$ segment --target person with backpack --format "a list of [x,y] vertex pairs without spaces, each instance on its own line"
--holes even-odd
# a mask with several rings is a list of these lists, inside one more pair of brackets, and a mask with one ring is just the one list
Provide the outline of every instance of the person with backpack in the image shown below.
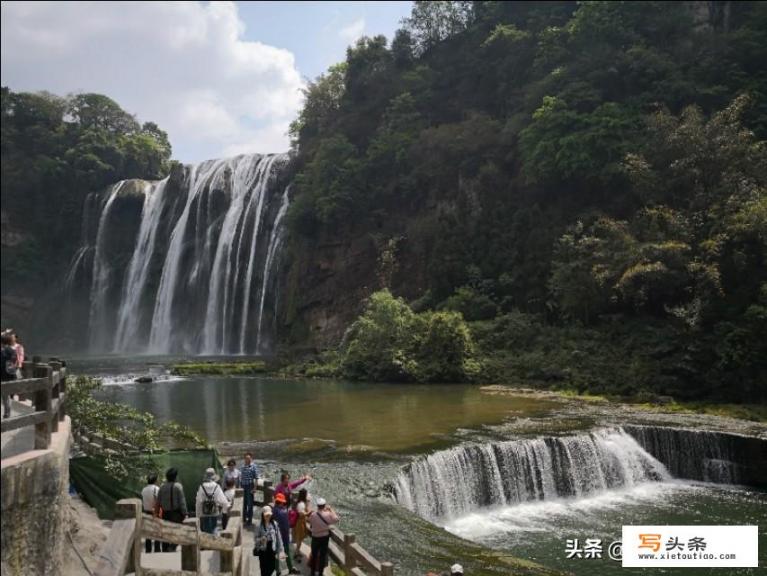
[[[187,507],[183,485],[176,481],[178,474],[177,468],[169,468],[166,473],[166,482],[159,488],[157,499],[157,508],[156,515],[165,520],[176,523],[182,523],[188,514]],[[172,543],[162,542],[162,552],[175,552],[177,545]]]
[[335,511],[327,504],[325,498],[317,498],[317,510],[310,517],[309,521],[312,538],[311,543],[311,556],[310,575],[322,576],[324,569],[327,564],[328,552],[330,537],[330,527],[339,522],[339,517]]
[[[0,377],[2,382],[17,380],[17,353],[13,346],[13,340],[10,333],[6,331],[0,336],[1,340],[2,348],[0,352],[1,356],[0,365]],[[11,395],[3,394],[3,418],[9,418],[11,415]]]
[[[157,500],[159,489],[157,482],[158,477],[156,473],[152,473],[147,476],[147,484],[142,490],[141,495],[143,512],[146,514],[154,515],[157,505]],[[161,543],[158,539],[153,541],[149,538],[145,539],[145,552],[148,554],[153,551],[157,553],[161,551]]]
[[196,514],[200,521],[200,530],[207,533],[213,534],[218,522],[218,518],[222,511],[228,511],[229,503],[221,487],[218,483],[218,477],[213,468],[207,468],[205,474],[205,478],[198,489],[196,499]]
[[274,496],[275,506],[273,513],[274,518],[279,528],[289,574],[299,574],[299,572],[293,568],[290,552],[290,530],[289,511],[287,505],[287,500],[284,494],[279,493]]
[[279,575],[278,560],[284,557],[283,546],[279,527],[273,518],[273,512],[271,507],[267,505],[262,508],[261,519],[255,533],[255,545],[252,553],[259,558],[260,576],[272,576],[276,571]]

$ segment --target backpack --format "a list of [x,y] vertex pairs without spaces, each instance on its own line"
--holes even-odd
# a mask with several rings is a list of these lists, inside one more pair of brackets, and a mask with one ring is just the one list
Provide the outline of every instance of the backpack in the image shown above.
[[288,512],[288,516],[289,526],[292,528],[296,526],[298,519],[299,515],[297,510],[295,508],[291,508]]
[[218,506],[215,500],[215,495],[218,485],[214,488],[212,493],[210,494],[205,490],[204,485],[200,485],[205,495],[205,499],[202,504],[202,516],[214,516],[218,515]]

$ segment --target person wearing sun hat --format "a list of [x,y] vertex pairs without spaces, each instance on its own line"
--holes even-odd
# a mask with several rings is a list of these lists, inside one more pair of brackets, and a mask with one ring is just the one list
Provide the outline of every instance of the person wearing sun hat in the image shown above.
[[212,534],[214,533],[218,522],[218,518],[222,511],[227,513],[229,506],[229,502],[218,482],[218,476],[213,468],[207,468],[204,479],[197,491],[196,500],[196,514],[200,521],[200,530]]
[[310,527],[312,536],[311,545],[311,557],[312,561],[310,566],[311,576],[316,575],[321,576],[327,563],[328,552],[330,536],[330,527],[339,522],[339,517],[335,511],[328,505],[325,499],[320,497],[316,500],[317,510],[309,518]]
[[273,511],[271,507],[267,505],[262,508],[261,516],[261,520],[258,524],[255,535],[255,545],[252,553],[259,557],[260,576],[272,576],[275,572],[279,573],[278,559],[284,556],[282,540],[279,527],[273,518]]
[[274,497],[275,506],[273,512],[274,519],[279,527],[283,548],[286,555],[287,566],[290,574],[299,574],[299,572],[293,568],[290,550],[290,530],[289,513],[287,505],[287,496],[283,493],[277,493]]

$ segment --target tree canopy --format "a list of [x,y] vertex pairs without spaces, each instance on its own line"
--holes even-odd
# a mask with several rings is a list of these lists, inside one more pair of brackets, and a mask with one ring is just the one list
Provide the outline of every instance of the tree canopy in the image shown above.
[[[635,369],[627,389],[749,398],[756,380],[766,378],[764,347],[754,330],[764,329],[763,300],[767,276],[765,258],[765,137],[767,133],[767,4],[756,2],[417,2],[389,46],[383,37],[363,38],[348,50],[346,61],[311,84],[295,135],[297,183],[290,221],[295,237],[334,243],[375,234],[375,238],[404,238],[397,249],[405,260],[391,279],[391,291],[407,295],[425,309],[457,311],[473,322],[499,322],[509,314],[523,314],[546,326],[607,333],[616,317],[668,336],[671,352],[660,364],[666,372]],[[647,352],[652,338],[646,337],[639,348]],[[636,362],[651,363],[649,354]]]

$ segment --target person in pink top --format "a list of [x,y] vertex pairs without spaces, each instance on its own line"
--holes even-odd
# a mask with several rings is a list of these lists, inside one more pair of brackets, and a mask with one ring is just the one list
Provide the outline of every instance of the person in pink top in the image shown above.
[[293,490],[299,486],[312,479],[312,477],[308,475],[304,475],[298,480],[294,482],[290,482],[290,474],[284,471],[281,475],[280,483],[274,488],[274,497],[278,494],[282,494],[285,496],[288,506],[291,502],[291,495]]
[[317,510],[309,516],[309,523],[312,537],[311,544],[311,563],[310,570],[311,576],[321,576],[327,563],[328,552],[330,537],[330,530],[331,526],[339,522],[339,516],[327,503],[324,498],[317,498]]

